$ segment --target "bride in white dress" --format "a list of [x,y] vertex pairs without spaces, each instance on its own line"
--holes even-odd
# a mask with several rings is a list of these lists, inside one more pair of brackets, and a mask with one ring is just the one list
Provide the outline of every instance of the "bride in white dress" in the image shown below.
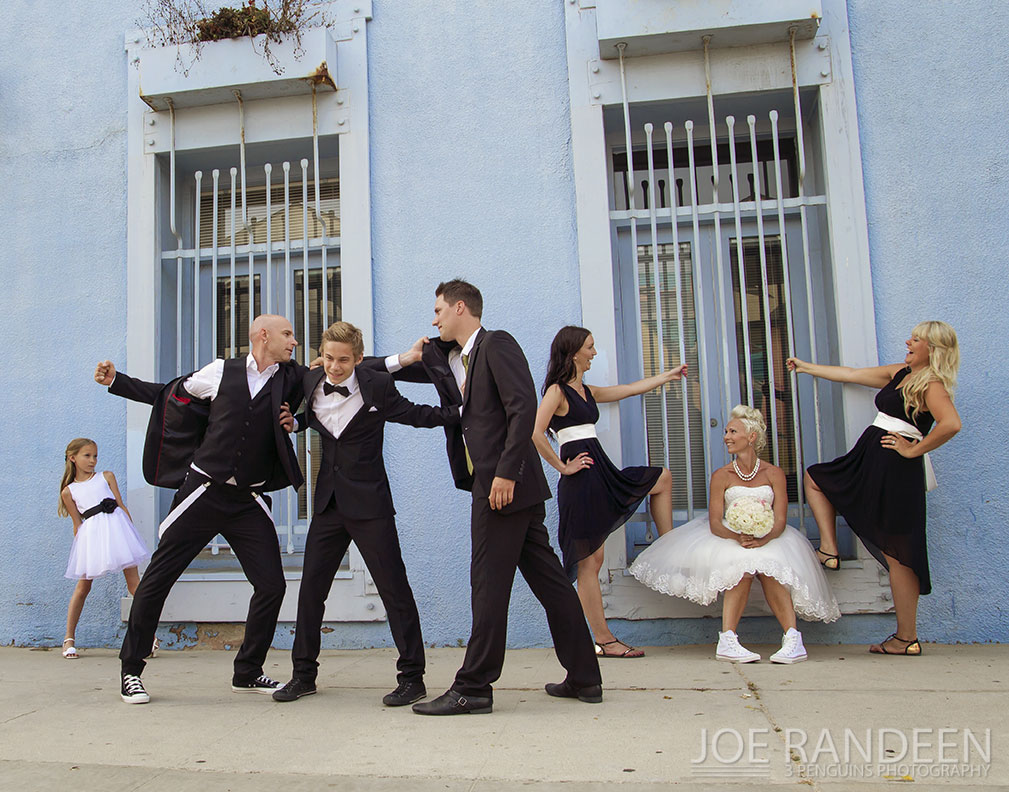
[[[761,656],[742,647],[736,633],[755,576],[760,582],[768,604],[784,630],[781,649],[770,657],[772,663],[795,663],[807,659],[800,632],[796,628],[796,613],[805,620],[831,622],[841,617],[838,606],[811,545],[801,533],[786,524],[787,503],[786,478],[781,469],[758,458],[758,454],[766,445],[766,424],[759,410],[741,405],[734,408],[725,429],[724,442],[736,459],[711,475],[709,515],[687,522],[659,538],[637,558],[629,570],[638,580],[657,591],[708,605],[723,591],[722,625],[715,657],[721,661],[754,662]],[[734,519],[724,519],[733,503],[740,512],[759,513],[769,532],[759,537],[730,529],[741,527]]]

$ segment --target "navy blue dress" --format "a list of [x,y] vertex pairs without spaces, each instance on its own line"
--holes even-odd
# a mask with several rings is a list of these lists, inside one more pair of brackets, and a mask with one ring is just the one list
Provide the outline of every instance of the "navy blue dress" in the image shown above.
[[[926,514],[924,465],[923,458],[907,459],[891,449],[884,448],[880,442],[886,431],[870,424],[847,454],[831,462],[813,465],[808,468],[810,476],[874,557],[885,567],[884,552],[914,570],[919,579],[921,595],[931,591],[925,531]],[[879,411],[915,425],[924,436],[934,424],[934,417],[926,411],[919,412],[913,421],[905,410],[902,393],[898,387],[910,370],[901,369],[876,395],[875,404]]]
[[[578,562],[594,553],[612,532],[625,523],[655,484],[662,472],[660,467],[635,466],[619,469],[609,460],[596,437],[565,442],[559,449],[560,460],[564,463],[586,451],[594,464],[570,476],[562,475],[558,483],[559,537],[565,571],[572,580],[576,577]],[[553,415],[549,427],[555,431],[572,426],[597,423],[599,411],[588,385],[584,385],[587,399],[583,399],[571,386],[562,383],[561,390],[568,403],[568,413],[563,416]]]

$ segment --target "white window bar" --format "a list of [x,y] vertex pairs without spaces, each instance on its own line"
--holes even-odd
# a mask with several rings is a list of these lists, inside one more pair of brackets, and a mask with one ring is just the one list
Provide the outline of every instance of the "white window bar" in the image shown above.
[[[703,36],[706,96],[708,113],[710,150],[712,161],[712,200],[715,205],[713,214],[715,249],[716,286],[718,295],[719,323],[715,337],[721,340],[723,374],[719,385],[725,400],[725,421],[731,412],[733,399],[729,385],[731,378],[728,339],[728,330],[729,326],[725,301],[725,290],[721,238],[721,222],[718,208],[720,177],[718,157],[718,147],[711,76],[709,47],[711,39],[710,35]],[[670,157],[670,170],[673,162]]]
[[[310,344],[309,273],[309,239],[308,216],[308,160],[303,158],[300,162],[302,174],[303,249],[303,275],[302,288],[304,319],[303,354],[303,361],[306,366],[310,361],[309,352]],[[312,470],[312,453],[309,430],[300,433],[299,441],[304,449],[305,455],[305,467],[309,474],[309,478]],[[313,506],[312,504],[313,494],[310,481],[306,485],[306,511],[310,518]],[[306,394],[307,399],[311,394]]]
[[730,166],[730,177],[733,193],[733,210],[734,216],[738,274],[740,289],[740,303],[741,321],[745,354],[745,396],[747,404],[753,404],[752,371],[752,366],[749,354],[750,346],[748,309],[745,291],[745,273],[743,243],[743,231],[741,222],[739,188],[734,127],[736,119],[730,114],[726,119],[729,134]]
[[199,252],[200,228],[200,214],[202,193],[201,189],[203,172],[198,169],[195,173],[195,209],[194,226],[195,254],[193,258],[193,299],[194,303],[193,318],[193,352],[192,365],[194,370],[199,369],[200,329],[200,276],[201,260]]
[[[773,358],[773,339],[771,323],[763,215],[759,160],[756,139],[756,118],[752,114],[747,116],[749,134],[754,185],[754,199],[757,204],[756,220],[758,235],[758,242],[765,337],[765,347],[764,358],[766,370],[768,394],[768,406],[772,443],[772,461],[776,466],[780,464],[779,443]],[[741,301],[745,299],[745,281],[741,281]],[[784,230],[781,228],[780,247],[785,248]]]
[[[703,368],[708,362],[705,337],[704,296],[701,290],[701,279],[695,276],[701,265],[700,257],[692,251],[691,260],[695,275],[691,279],[694,292],[695,325],[698,330],[696,334],[698,353],[698,380],[701,385],[700,389],[702,417],[702,427],[710,426],[710,416],[709,389],[703,386],[705,373]],[[699,229],[698,196],[696,177],[693,130],[694,126],[693,120],[687,120],[684,124],[687,136],[691,203],[691,217],[693,237],[693,243],[695,251],[700,236]],[[702,449],[705,471],[710,470],[710,443],[702,442]],[[717,195],[713,195],[713,201],[717,206]],[[714,135],[715,130],[711,129],[710,134]],[[691,511],[688,517],[693,516]]]
[[230,290],[229,299],[230,303],[229,318],[230,337],[229,357],[234,357],[236,353],[236,323],[237,319],[236,280],[236,225],[235,221],[236,207],[236,183],[237,169],[233,166],[230,170],[231,181],[230,186],[230,237],[231,241],[230,248]]
[[[291,260],[290,174],[290,161],[283,161],[282,166],[284,173],[284,210],[285,224],[284,245],[286,313],[285,315],[293,320],[294,313],[293,302],[293,276]],[[287,488],[286,493],[288,522],[289,526],[287,534],[287,553],[293,553],[294,547],[293,515],[295,507],[295,496],[292,488]]]
[[170,196],[169,200],[170,206],[169,218],[170,230],[176,241],[175,264],[176,288],[176,304],[177,308],[176,323],[176,376],[180,376],[182,372],[182,331],[183,321],[182,312],[183,290],[182,249],[183,245],[181,236],[177,229],[176,218],[176,166],[175,133],[176,123],[174,103],[169,97],[167,101],[170,113],[170,167],[169,184]]
[[[213,212],[211,225],[212,233],[211,294],[211,314],[212,341],[211,346],[212,356],[216,356],[216,351],[218,347],[218,337],[217,328],[218,324],[216,292],[218,279],[218,214],[219,192],[219,181],[220,171],[216,168],[212,170],[213,189],[212,208]],[[197,238],[197,245],[200,243]]]
[[[671,222],[674,269],[674,280],[676,292],[678,344],[679,360],[681,364],[687,362],[686,335],[684,322],[683,289],[678,228],[676,222]],[[678,209],[677,192],[675,185],[675,167],[672,140],[672,122],[665,122],[664,128],[667,158],[667,183],[669,190],[669,203],[672,214]],[[684,454],[686,459],[690,458],[689,391],[682,377],[680,383],[682,411],[684,431]],[[693,473],[688,464],[685,468],[687,492],[688,519],[692,519],[694,510],[693,497]],[[661,317],[661,303],[658,290],[656,293],[656,315]],[[657,256],[657,239],[653,230],[653,256]],[[668,434],[668,425],[663,414],[663,433],[664,439]],[[672,469],[667,452],[665,467]],[[691,246],[691,261],[693,261],[696,247]],[[651,202],[653,214],[656,210],[654,198]],[[656,265],[656,283],[659,283],[658,270]],[[654,176],[650,174],[650,180],[654,183]],[[664,393],[661,398],[664,406],[665,400]],[[649,151],[649,162],[653,156]],[[664,338],[660,332],[659,337]]]
[[[636,207],[636,190],[633,159],[633,150],[628,97],[627,95],[624,53],[627,44],[621,43],[617,45],[619,57],[624,124],[627,158],[627,178],[628,205],[632,219],[630,224],[631,244],[631,252],[634,270],[634,281],[636,289],[640,288],[640,276],[638,262],[637,222],[635,217]],[[636,313],[636,326],[639,330],[642,326],[640,298],[634,300]],[[646,400],[642,396],[641,401],[642,419],[643,423],[647,428],[647,411]],[[650,511],[646,520],[646,534],[651,538],[652,521]]]
[[[813,285],[810,265],[809,242],[806,209],[804,200],[804,185],[806,170],[801,103],[799,94],[796,64],[795,45],[796,27],[789,29],[790,39],[790,60],[797,141],[799,210],[804,268],[807,310],[811,342],[810,360],[813,364],[817,364],[817,335],[815,325],[815,312],[813,306]],[[822,461],[822,435],[818,383],[818,378],[812,377],[812,381],[817,462]],[[802,490],[802,480],[796,483]]]
[[[664,353],[664,342],[662,302],[662,290],[664,282],[659,265],[659,243],[657,229],[655,176],[652,140],[653,132],[653,125],[649,122],[644,126],[647,143],[648,183],[649,194],[648,209],[650,232],[650,243],[652,258],[654,299],[656,307],[655,313],[656,321],[656,341],[658,352],[657,368],[659,373],[665,370],[666,360]],[[667,408],[664,387],[659,397],[662,426],[668,426]],[[664,431],[662,435],[663,460],[669,461],[668,433]],[[685,423],[687,440],[686,447],[689,448],[689,428]],[[633,251],[635,261],[639,258],[636,246]],[[682,328],[679,338],[682,349]],[[633,152],[629,150],[629,159]],[[677,312],[682,318],[682,311]],[[684,411],[687,406],[684,400]]]
[[[772,130],[775,182],[777,198],[777,216],[779,232],[783,279],[784,298],[787,328],[788,357],[795,356],[794,327],[785,227],[778,122],[778,110],[771,110],[769,114]],[[800,528],[804,531],[805,527],[804,498],[802,483],[804,468],[803,460],[801,422],[798,407],[798,398],[796,376],[785,374],[789,378],[789,388],[792,410],[793,436],[795,453],[797,498]]]
[[264,167],[266,191],[266,285],[265,294],[266,298],[265,307],[265,313],[276,313],[272,297],[273,274],[272,265],[272,187],[271,183],[272,163],[266,163]]

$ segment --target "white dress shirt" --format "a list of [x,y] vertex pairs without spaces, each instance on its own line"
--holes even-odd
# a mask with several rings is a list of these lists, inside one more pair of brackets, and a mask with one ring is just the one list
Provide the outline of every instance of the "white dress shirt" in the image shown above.
[[[224,371],[224,359],[216,359],[188,377],[184,384],[186,391],[196,398],[204,398],[215,399],[218,394]],[[279,368],[279,363],[273,363],[261,372],[253,355],[250,353],[246,359],[246,373],[251,398],[255,398],[258,394]]]
[[324,376],[313,392],[311,399],[312,410],[323,425],[335,438],[339,438],[348,424],[364,405],[356,372],[352,372],[350,376],[341,384],[351,392],[345,397],[338,393],[325,394],[324,385],[330,381]]

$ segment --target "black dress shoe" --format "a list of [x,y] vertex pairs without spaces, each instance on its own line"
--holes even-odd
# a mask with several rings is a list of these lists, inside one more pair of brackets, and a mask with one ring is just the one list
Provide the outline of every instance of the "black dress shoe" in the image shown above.
[[315,683],[294,677],[282,687],[273,692],[272,697],[275,701],[282,702],[286,702],[293,701],[307,695],[315,694],[317,690]]
[[452,689],[432,701],[413,705],[413,711],[418,714],[429,715],[487,714],[492,712],[492,698],[488,697],[465,696]]
[[391,707],[404,706],[418,701],[426,696],[427,692],[424,683],[418,680],[401,682],[395,690],[383,697],[383,704]]
[[550,683],[546,684],[545,689],[548,695],[556,697],[575,698],[587,703],[600,703],[603,697],[602,692],[602,687],[600,684],[577,688],[570,684],[566,679],[563,683]]

